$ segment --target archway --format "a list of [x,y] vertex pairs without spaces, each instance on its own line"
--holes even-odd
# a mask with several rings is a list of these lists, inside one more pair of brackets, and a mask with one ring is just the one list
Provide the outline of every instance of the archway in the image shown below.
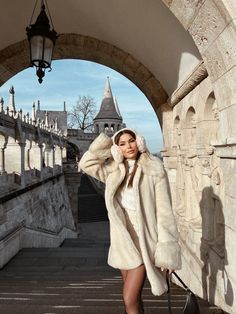
[[[224,176],[230,178],[227,181],[227,190],[230,191],[230,197],[228,194],[226,204],[233,204],[235,207],[235,195],[233,187],[233,178],[231,175],[236,166],[232,167],[232,159],[235,159],[234,151],[226,150],[224,145],[228,144],[232,146],[235,145],[236,128],[235,127],[236,96],[235,63],[236,65],[235,53],[236,49],[235,44],[235,24],[234,19],[236,15],[236,11],[235,6],[228,2],[222,0],[216,1],[208,1],[162,0],[169,9],[178,19],[185,29],[189,32],[198,48],[206,66],[214,92],[217,103],[219,106],[219,124],[218,155],[224,157]],[[152,67],[143,67],[148,57],[144,56],[142,63],[139,62],[140,58],[133,58],[124,45],[123,42],[113,50],[113,45],[109,44],[110,41],[102,41],[103,37],[96,39],[88,33],[83,32],[90,35],[86,36],[74,35],[70,33],[71,39],[74,43],[74,49],[81,49],[81,58],[86,58],[100,62],[109,66],[113,65],[117,71],[125,71],[124,68],[130,70],[124,75],[131,79],[142,90],[152,104],[160,119],[163,113],[160,106],[166,102],[167,97],[166,92],[161,93],[155,79],[159,79],[158,75],[154,76],[150,71],[154,73]],[[1,50],[1,78],[3,82],[16,73],[14,55],[17,55],[16,50],[12,55],[10,50]],[[26,43],[16,39],[17,43],[10,48],[18,50],[17,62],[19,67],[19,71],[23,69],[28,61],[27,55],[21,52],[27,53]],[[67,50],[67,35],[64,36],[65,45],[62,45],[59,52],[55,51],[55,57],[58,52],[58,58],[64,54],[63,50]],[[229,218],[228,238],[230,238],[230,231],[234,226]],[[226,211],[230,218],[230,207],[232,206],[227,205]],[[151,40],[146,50],[149,50],[153,43]],[[103,50],[102,54],[97,54],[97,50]],[[231,262],[233,256],[229,254],[229,261]],[[155,58],[153,54],[151,61],[155,62]],[[149,1],[150,6],[156,1]],[[108,60],[100,59],[103,55]],[[222,299],[217,299],[218,305]],[[233,272],[229,271],[232,278]],[[194,84],[194,79],[190,84]]]
[[[150,102],[161,124],[161,112],[160,108],[162,104],[166,103],[167,99],[167,94],[161,84],[147,68],[140,62],[133,57],[128,53],[110,44],[97,39],[82,35],[72,34],[61,34],[58,40],[54,53],[54,60],[65,59],[79,59],[93,61],[107,66],[122,74],[133,82],[143,92]],[[0,53],[4,56],[9,56],[2,61],[2,66],[9,69],[9,62],[11,65],[11,71],[6,72],[4,76],[2,76],[0,83],[2,84],[5,82],[15,74],[29,67],[29,53],[28,42],[25,40],[5,49]]]

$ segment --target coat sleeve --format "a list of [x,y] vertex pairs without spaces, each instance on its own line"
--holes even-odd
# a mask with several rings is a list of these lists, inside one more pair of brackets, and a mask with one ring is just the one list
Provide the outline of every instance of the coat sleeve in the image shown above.
[[178,242],[179,236],[175,219],[172,209],[169,190],[166,173],[160,179],[159,177],[155,186],[157,218],[157,222],[158,242],[156,247],[155,256],[155,265],[158,267],[163,267],[167,269],[174,269],[176,270],[181,268],[181,260],[180,247]]
[[107,176],[107,171],[105,163],[105,160],[111,157],[111,152],[110,147],[111,149],[112,141],[110,137],[109,137],[103,133],[101,133],[92,143],[89,148],[87,152],[85,152],[81,159],[79,163],[79,168],[89,175],[105,183]]

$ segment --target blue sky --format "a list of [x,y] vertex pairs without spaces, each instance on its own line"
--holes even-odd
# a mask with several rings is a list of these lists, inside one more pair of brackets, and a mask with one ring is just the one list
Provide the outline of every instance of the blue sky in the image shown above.
[[63,102],[66,101],[67,111],[74,105],[75,105],[79,95],[91,95],[95,100],[98,111],[104,94],[106,78],[109,76],[112,92],[117,99],[120,111],[127,126],[133,128],[145,137],[149,148],[151,152],[158,152],[162,147],[162,135],[158,120],[152,107],[143,93],[130,81],[122,75],[115,71],[105,66],[93,62],[77,60],[61,60],[52,62],[52,71],[46,73],[42,84],[39,84],[35,73],[35,69],[29,68],[17,74],[0,87],[0,94],[3,98],[6,107],[9,97],[9,88],[13,85],[15,89],[15,103],[18,111],[21,107],[24,113],[31,112],[33,102],[40,100],[42,110],[63,110]]

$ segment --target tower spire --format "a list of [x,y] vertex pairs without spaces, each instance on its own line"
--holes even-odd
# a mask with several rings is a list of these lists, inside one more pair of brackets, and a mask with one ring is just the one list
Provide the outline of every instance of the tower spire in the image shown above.
[[105,87],[104,98],[111,98],[113,97],[112,94],[110,83],[109,78],[108,76],[107,78]]

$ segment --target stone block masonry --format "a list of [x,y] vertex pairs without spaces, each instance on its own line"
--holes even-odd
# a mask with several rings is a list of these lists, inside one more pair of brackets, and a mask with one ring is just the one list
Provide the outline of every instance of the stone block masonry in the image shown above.
[[24,189],[13,192],[4,197],[0,198],[0,251],[1,255],[0,262],[0,268],[10,260],[21,249],[25,247],[54,247],[59,246],[66,237],[76,237],[74,222],[68,196],[65,180],[63,175],[58,175],[53,177],[49,178],[44,181],[30,186]]

